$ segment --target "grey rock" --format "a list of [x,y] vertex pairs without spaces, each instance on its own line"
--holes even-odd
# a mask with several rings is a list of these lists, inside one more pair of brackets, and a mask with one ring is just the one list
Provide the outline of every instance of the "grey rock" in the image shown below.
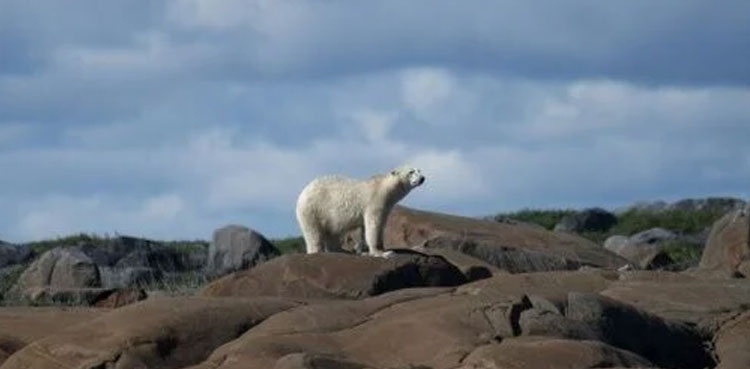
[[674,368],[698,368],[713,367],[715,364],[703,344],[707,338],[700,332],[684,323],[669,321],[627,304],[597,294],[570,292],[568,296],[567,318],[585,323],[600,336],[602,341],[619,348],[631,351],[644,357],[661,367]]
[[229,225],[213,231],[213,242],[209,245],[207,270],[208,274],[221,275],[235,271],[249,268],[280,255],[279,250],[274,247],[266,238],[259,233],[246,227],[238,225]]
[[677,234],[671,231],[661,228],[657,227],[643,231],[631,236],[629,240],[630,244],[641,245],[647,244],[651,245],[662,242],[674,240],[677,238]]
[[603,232],[608,230],[617,223],[617,219],[615,215],[601,208],[591,208],[563,217],[559,223],[555,226],[554,230],[560,232],[575,232],[577,233],[590,231]]
[[55,248],[44,253],[25,270],[19,278],[14,289],[22,292],[33,288],[48,287],[63,289],[101,287],[99,271],[92,259],[79,248],[72,247],[70,248]]
[[603,245],[604,248],[617,254],[622,255],[622,251],[630,245],[629,241],[630,241],[629,237],[621,235],[615,235],[608,237],[605,241]]
[[26,261],[32,257],[31,253],[28,246],[22,245],[15,245],[7,243],[0,241],[0,268],[6,267],[15,264],[21,263]]

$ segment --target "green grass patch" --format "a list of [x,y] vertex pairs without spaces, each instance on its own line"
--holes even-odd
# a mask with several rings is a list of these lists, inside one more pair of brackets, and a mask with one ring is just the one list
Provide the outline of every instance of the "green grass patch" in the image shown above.
[[547,210],[535,209],[524,209],[516,212],[500,213],[496,214],[492,218],[497,221],[502,221],[506,219],[510,219],[518,221],[537,224],[551,231],[555,226],[564,216],[577,213],[576,211],[571,209],[562,210],[556,209]]
[[305,253],[306,251],[305,243],[303,237],[299,236],[295,236],[278,239],[273,239],[269,240],[282,254],[301,253]]
[[678,241],[667,241],[662,244],[663,249],[670,257],[674,262],[676,264],[693,265],[697,265],[701,259],[703,250],[701,246],[697,244]]
[[676,232],[686,234],[695,233],[699,232],[708,227],[711,227],[713,223],[725,214],[723,211],[713,209],[689,211],[683,210],[671,210],[655,212],[633,209],[617,215],[618,222],[610,231],[611,234],[631,235],[645,230],[657,227],[664,228]]

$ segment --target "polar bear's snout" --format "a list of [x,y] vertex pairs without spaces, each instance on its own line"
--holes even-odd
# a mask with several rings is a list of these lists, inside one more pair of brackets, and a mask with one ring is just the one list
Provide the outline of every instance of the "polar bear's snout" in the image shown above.
[[421,185],[425,182],[425,178],[424,176],[419,169],[413,169],[409,171],[409,183],[411,187],[416,187]]

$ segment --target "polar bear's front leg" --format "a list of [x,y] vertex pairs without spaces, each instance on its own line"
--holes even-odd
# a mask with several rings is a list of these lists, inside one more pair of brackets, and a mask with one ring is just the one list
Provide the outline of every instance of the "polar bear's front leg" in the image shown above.
[[367,211],[364,216],[364,228],[365,240],[369,250],[369,254],[373,256],[383,257],[383,251],[382,238],[385,221],[382,211]]

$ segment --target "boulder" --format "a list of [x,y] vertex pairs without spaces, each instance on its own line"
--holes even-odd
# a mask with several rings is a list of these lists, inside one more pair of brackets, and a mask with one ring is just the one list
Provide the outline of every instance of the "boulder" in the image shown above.
[[622,280],[613,282],[605,289],[600,294],[634,306],[664,318],[684,321],[694,324],[700,323],[731,311],[741,311],[750,305],[750,284],[741,279],[707,279],[700,275],[693,275],[683,272],[679,273],[661,272],[643,272],[624,274]]
[[653,228],[648,230],[640,232],[630,237],[621,236],[619,235],[611,236],[605,240],[604,248],[609,250],[627,259],[639,268],[648,270],[665,268],[670,267],[674,264],[674,260],[663,249],[664,243],[678,238],[677,234],[662,228]]
[[558,312],[551,311],[546,309],[534,308],[523,311],[520,315],[519,326],[523,336],[541,336],[583,340],[602,340],[600,333],[590,327],[585,323],[567,318]]
[[[729,277],[737,275],[742,275],[749,279],[750,275],[740,273],[739,267],[750,259],[750,214],[743,216],[734,211],[729,213],[714,223],[699,264],[699,269],[714,271]],[[745,267],[742,272],[747,273],[747,268]]]
[[388,248],[411,247],[421,246],[427,241],[442,237],[448,240],[442,242],[447,246],[484,261],[498,268],[516,273],[567,269],[572,270],[585,266],[591,266],[616,269],[629,262],[590,241],[572,234],[555,232],[524,225],[513,225],[478,219],[412,209],[400,206],[396,206],[388,219],[385,231],[385,244]]
[[710,355],[704,348],[704,343],[708,338],[686,324],[674,321],[669,321],[626,304],[596,294],[571,292],[568,297],[568,303],[565,316],[569,319],[585,323],[604,342],[616,347],[636,353],[648,359],[658,366],[668,368],[690,368],[701,369],[715,365]]
[[249,300],[245,299],[218,299],[185,297],[151,299],[115,310],[79,325],[73,325],[37,341],[13,354],[3,365],[2,369],[41,368],[57,369],[71,368],[180,368],[200,362],[218,346],[235,338],[273,314],[294,307],[296,303],[280,299],[266,298]]
[[750,312],[745,312],[724,324],[715,336],[714,342],[716,354],[718,358],[719,364],[715,369],[743,369],[750,368]]
[[677,238],[677,234],[671,231],[662,228],[656,227],[635,234],[630,237],[629,243],[635,245],[652,245],[663,242],[673,240]]
[[11,266],[15,264],[21,263],[26,261],[32,257],[31,253],[28,247],[21,245],[14,245],[10,244],[0,241],[0,269]]
[[279,250],[274,247],[268,240],[259,233],[246,227],[237,225],[230,225],[214,230],[213,241],[209,246],[207,270],[210,274],[219,275],[223,275],[235,271],[249,268],[280,255]]
[[249,297],[256,296],[280,296],[294,298],[320,299],[325,298],[339,298],[354,299],[367,297],[398,289],[412,287],[455,286],[467,281],[461,271],[441,257],[417,254],[398,254],[388,258],[361,256],[339,253],[318,253],[316,254],[290,254],[277,258],[251,269],[234,273],[212,282],[202,290],[201,295],[218,297],[235,296]]
[[607,238],[604,243],[603,247],[608,250],[619,255],[622,255],[622,250],[629,246],[629,241],[630,241],[629,237],[621,235],[614,235]]
[[236,340],[219,348],[203,363],[191,369],[208,369],[274,368],[285,356],[296,353],[305,353],[309,355],[328,355],[352,363],[365,363],[372,368],[454,368],[460,365],[462,359],[478,346],[517,334],[516,320],[520,311],[528,307],[528,301],[511,297],[495,300],[467,295],[454,295],[444,289],[402,289],[401,290],[366,299],[330,302],[305,306],[274,315]]
[[107,312],[109,309],[101,309],[74,307],[61,308],[57,307],[7,307],[0,307],[0,365],[12,354],[32,342],[44,338],[70,326],[89,321]]
[[466,294],[478,296],[489,300],[500,299],[510,296],[528,295],[533,303],[538,298],[542,298],[561,308],[567,300],[568,293],[573,291],[580,292],[590,292],[594,293],[605,290],[613,283],[617,282],[619,276],[617,272],[601,270],[586,270],[584,271],[562,271],[510,274],[502,274],[461,286],[457,288],[456,294]]
[[425,241],[422,245],[412,248],[416,251],[427,254],[440,256],[444,258],[449,262],[459,268],[470,281],[486,278],[499,273],[505,273],[501,269],[478,258],[469,255],[460,251],[461,246],[456,244],[458,241],[449,237],[438,236],[438,237]]
[[569,214],[563,217],[553,230],[559,232],[571,232],[575,233],[588,232],[605,232],[617,223],[617,219],[615,215],[601,208],[593,208],[580,211],[573,214]]
[[537,368],[555,369],[582,368],[610,368],[615,366],[631,368],[639,368],[648,367],[652,365],[648,360],[633,353],[597,341],[534,337],[523,337],[506,340],[502,342],[479,347],[466,357],[459,369],[514,369]]
[[44,253],[22,273],[14,287],[15,291],[28,295],[27,291],[37,288],[69,289],[99,287],[101,283],[98,268],[91,258],[78,247],[65,248],[59,247]]

